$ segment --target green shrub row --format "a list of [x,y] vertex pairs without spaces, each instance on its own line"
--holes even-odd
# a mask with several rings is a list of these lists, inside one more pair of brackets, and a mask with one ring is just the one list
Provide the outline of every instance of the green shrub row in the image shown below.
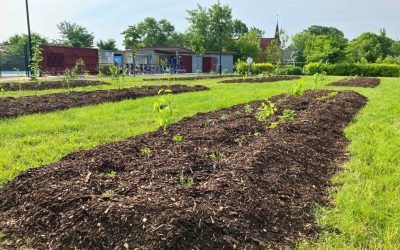
[[[259,74],[272,73],[276,75],[302,75],[303,71],[301,67],[297,67],[290,65],[283,66],[277,67],[277,66],[270,63],[252,63],[251,66],[251,74]],[[249,74],[249,66],[246,61],[241,61],[239,60],[235,65],[235,71],[236,73],[244,75],[245,74]]]
[[320,73],[325,72],[329,75],[348,76],[359,76],[382,77],[400,77],[400,65],[392,64],[350,64],[346,63],[338,64],[310,63],[305,66],[305,70],[306,74],[310,75],[314,75],[316,73]]

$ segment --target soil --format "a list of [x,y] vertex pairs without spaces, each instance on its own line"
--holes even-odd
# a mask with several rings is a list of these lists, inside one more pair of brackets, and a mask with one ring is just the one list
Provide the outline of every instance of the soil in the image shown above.
[[176,85],[150,86],[135,88],[89,91],[80,91],[73,92],[48,94],[35,96],[28,96],[15,98],[13,97],[8,97],[0,98],[0,118],[9,118],[23,115],[61,110],[89,105],[93,105],[108,102],[118,102],[127,99],[134,99],[149,96],[157,95],[160,89],[169,89],[175,94],[180,93],[197,91],[208,90],[208,88],[203,86],[197,85],[193,87],[185,85],[181,85]]
[[[0,88],[4,91],[37,90],[57,89],[61,89],[68,88],[66,84],[64,82],[60,81],[44,81],[46,82],[42,82],[36,83],[37,82],[21,83],[12,82],[10,83],[6,83],[0,84]],[[81,87],[91,86],[106,85],[110,85],[110,83],[99,81],[94,81],[80,80],[70,84],[70,88]]]
[[271,77],[264,77],[239,79],[232,79],[220,81],[219,83],[260,83],[269,82],[284,81],[300,79],[302,77],[296,76],[275,76]]
[[358,78],[348,78],[329,84],[331,86],[344,86],[357,87],[374,88],[380,85],[380,79],[378,78],[360,77],[356,77]]
[[[327,189],[331,186],[330,178],[339,170],[338,164],[346,160],[345,147],[349,144],[342,131],[368,100],[353,91],[338,92],[335,96],[328,91],[307,91],[300,97],[281,95],[270,99],[278,108],[277,114],[269,118],[269,122],[274,122],[284,109],[296,110],[295,120],[281,123],[274,129],[267,128],[267,124],[254,119],[261,102],[251,102],[248,106],[240,105],[210,113],[201,113],[176,123],[165,131],[161,130],[92,149],[71,154],[53,164],[24,172],[0,190],[0,232],[4,233],[11,249],[27,245],[39,249],[261,249],[267,248],[284,249],[291,247],[300,239],[317,237],[319,229],[316,225],[312,210],[315,204],[328,205]],[[184,140],[176,143],[172,138],[180,134]]]
[[216,79],[232,77],[243,77],[240,75],[225,75],[219,76],[221,75],[216,75],[214,76],[202,76],[184,77],[180,77],[162,78],[143,78],[144,81],[188,81],[197,80]]

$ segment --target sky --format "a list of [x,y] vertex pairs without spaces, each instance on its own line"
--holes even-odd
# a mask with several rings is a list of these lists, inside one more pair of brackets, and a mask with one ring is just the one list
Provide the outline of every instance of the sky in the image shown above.
[[[273,37],[277,18],[279,14],[279,23],[289,36],[299,32],[312,25],[334,26],[342,30],[348,39],[353,39],[362,33],[368,31],[377,32],[382,28],[386,28],[388,36],[394,39],[400,39],[400,0],[329,0],[277,0],[273,1],[267,0],[221,0],[221,4],[229,4],[232,9],[234,18],[240,19],[250,27],[255,26],[265,31],[265,37]],[[56,24],[65,20],[77,23],[85,27],[95,35],[95,41],[112,38],[117,40],[118,46],[122,48],[122,37],[120,33],[129,25],[135,24],[150,16],[158,19],[165,18],[175,25],[177,31],[184,32],[188,26],[186,10],[196,9],[198,3],[208,7],[219,1],[216,0],[204,0],[200,1],[188,0],[147,0],[143,1],[135,0],[29,0],[29,4],[31,24],[31,30],[51,39],[57,39],[59,36]],[[0,0],[0,42],[5,40],[10,36],[16,33],[27,33],[25,5],[25,0]]]

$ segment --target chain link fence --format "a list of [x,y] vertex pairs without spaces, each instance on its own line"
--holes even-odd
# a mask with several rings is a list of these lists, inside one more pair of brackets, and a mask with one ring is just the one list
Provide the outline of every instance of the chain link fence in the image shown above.
[[29,59],[28,46],[14,45],[1,45],[0,50],[0,72],[3,74],[28,74],[29,66]]

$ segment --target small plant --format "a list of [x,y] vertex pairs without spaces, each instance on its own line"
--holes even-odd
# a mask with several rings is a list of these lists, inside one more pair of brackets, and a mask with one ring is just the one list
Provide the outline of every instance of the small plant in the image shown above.
[[209,156],[212,161],[219,162],[225,159],[227,157],[222,153],[218,153],[220,152],[213,151]]
[[316,99],[319,100],[324,100],[329,98],[332,97],[336,96],[338,93],[339,92],[332,92],[327,95],[323,96],[322,96]]
[[259,132],[257,131],[252,134],[256,137],[260,137],[262,135],[261,132]]
[[117,174],[117,172],[113,170],[110,172],[105,174],[106,177],[108,177],[112,178],[116,176]]
[[243,114],[239,111],[236,111],[235,113],[236,115],[240,115]]
[[243,147],[244,143],[244,140],[242,136],[241,138],[237,138],[234,140],[238,145],[239,147]]
[[313,89],[314,89],[318,86],[319,86],[321,82],[325,80],[326,72],[322,72],[324,73],[315,73],[313,76],[313,82],[314,84]]
[[173,141],[176,142],[183,142],[184,141],[184,137],[180,135],[177,135],[173,136]]
[[152,149],[148,147],[144,147],[140,149],[140,153],[143,155],[149,155],[152,151]]
[[79,76],[83,74],[84,74],[85,70],[84,71],[85,64],[83,60],[84,59],[79,58],[75,63],[74,67],[70,68],[66,68],[64,72],[64,78],[63,80],[66,86],[69,90],[71,89],[71,85],[77,81]]
[[204,124],[204,128],[207,128],[215,123],[213,120],[207,119],[209,120],[206,120]]
[[290,121],[294,120],[296,116],[296,114],[294,110],[285,109],[283,112],[284,113],[280,116],[278,116],[278,120],[281,122]]
[[189,188],[191,188],[194,184],[194,179],[192,178],[186,178],[183,174],[183,172],[179,177],[179,184],[184,187]]
[[153,104],[153,108],[156,113],[156,121],[159,126],[163,128],[164,131],[173,123],[175,119],[174,115],[176,111],[172,108],[170,97],[170,94],[173,92],[170,90],[166,90],[162,89],[158,92],[159,98],[160,99]]
[[118,89],[121,89],[122,85],[125,81],[125,76],[116,65],[113,65],[109,67],[109,69],[111,76],[111,80],[118,85]]
[[272,122],[268,127],[268,128],[273,129],[277,127],[278,126],[278,122]]
[[43,60],[42,54],[42,50],[40,47],[40,46],[39,42],[35,42],[35,44],[32,49],[33,50],[31,64],[30,63],[31,76],[31,80],[37,82],[40,74],[41,69],[40,64]]
[[230,117],[226,114],[222,114],[220,117],[221,120],[223,121],[227,121],[229,118]]
[[304,92],[304,80],[302,80],[298,82],[293,85],[292,90],[292,95],[297,96],[302,96]]
[[115,190],[110,189],[110,190],[105,191],[102,195],[103,198],[111,198],[116,194]]
[[252,113],[254,109],[252,107],[252,105],[251,107],[248,103],[246,106],[245,104],[244,111],[247,115],[248,114]]
[[267,103],[262,102],[261,107],[258,108],[258,112],[256,113],[256,117],[258,121],[262,122],[266,122],[269,117],[274,114],[277,110],[274,103],[267,101]]

